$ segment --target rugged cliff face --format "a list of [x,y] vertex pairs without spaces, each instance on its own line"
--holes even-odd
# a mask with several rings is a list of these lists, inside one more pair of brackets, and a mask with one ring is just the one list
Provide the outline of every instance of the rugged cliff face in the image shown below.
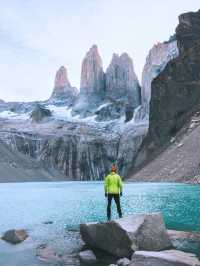
[[162,148],[185,124],[190,118],[192,114],[200,109],[200,67],[199,69],[200,61],[200,11],[196,12],[192,12],[184,14],[179,17],[179,24],[176,30],[176,37],[179,50],[179,56],[168,63],[163,71],[153,80],[150,107],[150,123],[148,136],[145,139],[141,150],[136,161],[136,165],[140,164],[152,156],[153,156],[154,152]]
[[113,123],[105,124],[97,124],[82,122],[67,122],[56,120],[43,123],[32,123],[26,120],[14,120],[5,122],[2,126],[0,132],[0,140],[8,145],[13,150],[21,153],[40,162],[46,169],[55,169],[65,176],[65,180],[101,180],[109,170],[112,163],[115,162],[119,165],[120,174],[127,177],[127,173],[146,133],[146,125],[133,126],[130,122],[125,126]]
[[125,103],[130,105],[134,108],[135,108],[140,105],[141,101],[140,96],[140,88],[137,76],[135,74],[132,60],[127,53],[124,53],[120,56],[114,53],[111,62],[106,71],[106,97],[109,99],[120,100],[118,99],[124,100]]
[[97,95],[102,93],[104,89],[105,85],[104,80],[104,75],[102,63],[102,60],[99,54],[98,49],[96,45],[93,45],[87,53],[82,63],[81,77],[80,92],[88,95],[93,94]]
[[163,43],[159,43],[153,46],[154,47],[150,50],[149,54],[146,59],[146,63],[143,70],[142,77],[142,99],[143,105],[147,105],[147,110],[149,110],[149,104],[151,97],[151,84],[153,80],[154,79],[163,71],[166,66],[168,62],[177,57],[179,53],[175,36],[168,41]]
[[80,117],[84,117],[94,115],[95,111],[102,103],[105,97],[105,76],[103,71],[102,60],[99,54],[97,46],[93,45],[87,53],[84,58],[82,64],[81,74],[80,93],[76,101],[72,111],[73,115],[79,115]]

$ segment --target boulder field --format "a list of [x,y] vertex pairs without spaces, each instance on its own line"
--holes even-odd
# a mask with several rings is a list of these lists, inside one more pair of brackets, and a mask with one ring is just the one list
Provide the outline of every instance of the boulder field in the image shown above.
[[[80,234],[88,249],[86,253],[87,257],[87,264],[90,260],[89,256],[94,261],[96,251],[99,250],[116,258],[116,264],[111,265],[149,266],[157,266],[161,265],[166,266],[195,266],[200,265],[200,262],[196,256],[196,255],[177,250],[173,246],[166,228],[161,214],[157,213],[151,214],[140,214],[126,217],[108,222],[80,224]],[[80,253],[80,257],[82,257],[82,253]]]

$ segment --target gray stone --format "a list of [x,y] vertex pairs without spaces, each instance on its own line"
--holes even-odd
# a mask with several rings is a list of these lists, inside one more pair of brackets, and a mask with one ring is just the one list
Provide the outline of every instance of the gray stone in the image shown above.
[[97,260],[97,259],[94,253],[92,253],[94,252],[90,250],[86,250],[79,253],[79,258],[82,263],[87,263],[87,265],[95,263]]
[[6,241],[13,244],[17,244],[25,240],[28,236],[27,232],[23,229],[18,230],[14,229],[6,231],[2,237],[1,238]]
[[118,260],[117,263],[118,266],[130,266],[128,265],[132,262],[127,258],[122,258]]
[[80,225],[80,232],[83,240],[86,244],[92,248],[96,248],[100,249],[120,258],[125,257],[129,258],[133,252],[139,249],[146,250],[162,250],[170,247],[171,245],[163,220],[162,216],[159,214],[154,214],[142,215],[143,214],[126,217],[121,219],[103,223],[92,223],[84,224]]
[[157,252],[147,251],[137,251],[133,254],[132,259],[130,266],[181,266],[199,266],[200,262],[194,254],[182,252],[183,251],[173,250],[168,250],[164,251]]

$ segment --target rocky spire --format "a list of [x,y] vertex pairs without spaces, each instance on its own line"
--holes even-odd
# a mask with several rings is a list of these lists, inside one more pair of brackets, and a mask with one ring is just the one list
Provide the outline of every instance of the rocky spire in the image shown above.
[[130,99],[135,108],[137,106],[140,104],[140,88],[139,84],[138,79],[134,71],[134,68],[132,60],[128,54],[126,53],[121,54],[123,55],[113,54],[113,56],[111,62],[106,71],[106,97],[115,99],[122,98],[126,98],[128,102]]
[[102,60],[98,52],[98,49],[96,45],[93,45],[87,53],[84,59],[82,64],[81,77],[80,92],[86,94],[91,94],[95,93],[97,94],[103,92],[105,83],[104,80],[104,75],[102,63]]
[[58,70],[56,74],[54,85],[53,93],[52,94],[51,98],[59,98],[63,97],[63,98],[71,96],[76,96],[78,92],[76,88],[71,86],[71,85],[69,81],[67,73],[67,69],[63,66],[61,66]]

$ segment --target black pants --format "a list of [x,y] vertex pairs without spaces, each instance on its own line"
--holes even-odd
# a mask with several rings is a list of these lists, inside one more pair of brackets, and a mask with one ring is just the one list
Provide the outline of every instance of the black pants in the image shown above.
[[108,198],[107,213],[107,217],[109,221],[111,218],[111,207],[112,199],[113,197],[116,204],[117,208],[117,211],[120,219],[122,217],[122,213],[120,203],[120,195],[118,194],[108,194]]

